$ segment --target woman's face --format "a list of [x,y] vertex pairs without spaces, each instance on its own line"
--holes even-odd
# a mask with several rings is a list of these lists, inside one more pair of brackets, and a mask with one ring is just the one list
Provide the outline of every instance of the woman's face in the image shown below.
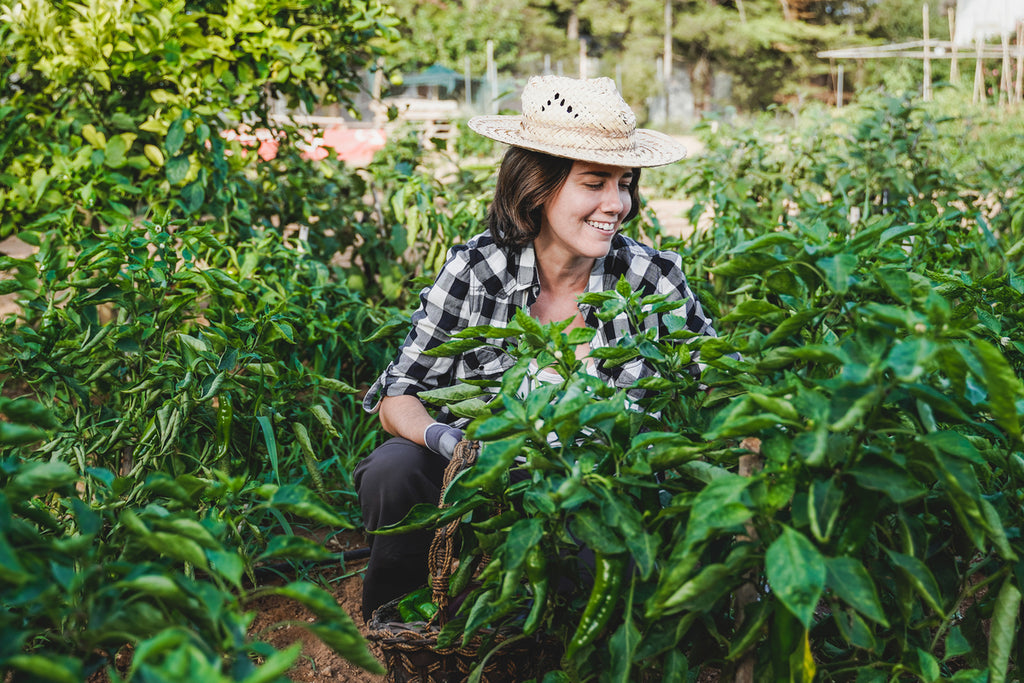
[[536,239],[537,248],[559,247],[571,256],[602,259],[607,253],[612,239],[633,204],[628,189],[634,172],[630,168],[580,161],[575,161],[563,185],[543,206],[540,233]]

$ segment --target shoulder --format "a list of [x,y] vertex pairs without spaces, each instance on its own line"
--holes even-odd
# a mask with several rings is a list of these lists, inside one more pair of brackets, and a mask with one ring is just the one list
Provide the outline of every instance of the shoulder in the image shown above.
[[676,289],[685,284],[685,279],[682,269],[682,258],[677,252],[658,250],[638,242],[624,235],[618,234],[613,239],[604,270],[617,280],[622,276],[636,289],[641,289],[646,293]]
[[468,289],[482,289],[494,294],[503,290],[509,280],[514,278],[517,267],[517,252],[505,250],[497,245],[489,233],[481,233],[462,244],[454,245],[449,252],[448,258],[438,276],[436,284],[444,286],[448,283],[455,281],[462,282]]

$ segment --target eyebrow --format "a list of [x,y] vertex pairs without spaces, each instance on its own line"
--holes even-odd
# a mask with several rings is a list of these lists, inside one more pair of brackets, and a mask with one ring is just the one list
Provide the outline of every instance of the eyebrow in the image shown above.
[[[612,173],[605,171],[590,170],[578,172],[580,176],[595,176],[603,179],[612,177]],[[622,179],[631,179],[634,175],[632,170],[629,170],[622,175]]]

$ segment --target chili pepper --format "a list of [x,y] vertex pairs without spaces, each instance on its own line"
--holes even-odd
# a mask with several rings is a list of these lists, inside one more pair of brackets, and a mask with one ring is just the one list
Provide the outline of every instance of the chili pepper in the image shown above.
[[622,587],[627,555],[623,553],[609,555],[595,552],[595,580],[588,600],[576,630],[566,651],[565,657],[569,660],[573,659],[578,651],[594,642],[604,629],[616,608]]
[[537,629],[547,601],[549,580],[547,570],[547,559],[542,550],[540,545],[533,545],[527,555],[526,560],[526,574],[533,596],[533,603],[524,623],[523,630],[524,634],[530,635]]
[[233,408],[230,396],[227,392],[218,397],[218,403],[216,416],[217,420],[217,428],[221,451],[222,454],[226,452],[231,439],[233,420]]

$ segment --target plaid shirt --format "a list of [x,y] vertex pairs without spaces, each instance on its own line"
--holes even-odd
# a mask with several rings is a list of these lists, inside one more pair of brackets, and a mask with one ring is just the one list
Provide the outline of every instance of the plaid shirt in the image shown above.
[[[515,362],[511,356],[494,347],[481,347],[453,357],[429,357],[421,352],[449,341],[452,334],[467,327],[482,325],[506,327],[519,307],[528,311],[539,295],[540,287],[533,245],[505,251],[485,232],[452,249],[434,284],[420,291],[421,304],[411,318],[412,328],[397,356],[374,383],[364,398],[364,409],[371,413],[379,410],[380,396],[415,395],[419,392],[453,385],[462,378],[498,380]],[[674,314],[686,317],[687,327],[696,334],[715,336],[715,331],[689,287],[681,269],[682,258],[674,252],[657,251],[620,234],[613,238],[608,255],[595,261],[586,291],[612,291],[623,275],[634,290],[646,295],[660,294],[686,303]],[[598,320],[594,306],[580,303],[579,308],[587,326],[597,330],[590,348],[613,347],[623,338],[660,324],[657,315],[644,319],[641,330],[632,330],[625,312],[607,321]],[[609,385],[628,389],[639,378],[655,374],[641,357],[612,368],[597,362],[597,375]],[[443,408],[437,420],[464,426],[469,420],[457,420]]]

